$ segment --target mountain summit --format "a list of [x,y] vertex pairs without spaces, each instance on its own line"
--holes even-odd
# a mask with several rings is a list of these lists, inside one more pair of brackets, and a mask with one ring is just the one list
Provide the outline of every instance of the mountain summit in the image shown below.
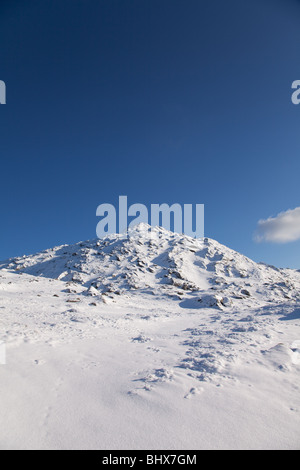
[[82,294],[95,297],[95,301],[108,303],[113,302],[122,302],[122,297],[127,299],[152,295],[153,300],[157,297],[161,299],[178,301],[182,307],[191,308],[212,307],[220,309],[229,309],[240,305],[252,307],[258,307],[271,302],[286,302],[300,299],[300,272],[288,269],[280,269],[253,261],[211,239],[195,239],[168,231],[159,227],[151,228],[145,224],[140,224],[129,231],[127,237],[117,234],[108,236],[104,239],[82,242],[72,245],[62,245],[34,255],[14,258],[0,264],[1,268],[36,276],[60,280],[66,282],[71,289],[80,286]]

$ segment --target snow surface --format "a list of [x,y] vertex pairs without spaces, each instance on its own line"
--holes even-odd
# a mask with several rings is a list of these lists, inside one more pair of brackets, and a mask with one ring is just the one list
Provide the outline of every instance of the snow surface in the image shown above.
[[0,263],[0,340],[6,344],[6,365],[0,365],[0,449],[179,449],[300,449],[300,379],[300,272],[259,264],[211,239],[197,240],[156,227],[149,237],[149,225],[140,225],[132,230],[128,240],[117,234],[104,239],[57,247],[34,255],[11,259]]

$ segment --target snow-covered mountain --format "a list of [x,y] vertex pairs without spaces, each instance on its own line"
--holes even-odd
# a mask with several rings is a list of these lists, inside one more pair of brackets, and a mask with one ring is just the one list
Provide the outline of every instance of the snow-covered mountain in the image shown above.
[[299,447],[300,380],[300,272],[259,264],[211,239],[197,240],[158,228],[141,225],[131,230],[128,237],[112,235],[103,240],[95,240],[57,247],[34,255],[15,258],[0,263],[0,350],[5,343],[7,363],[0,366],[0,448],[111,449],[295,448]]
[[17,272],[64,281],[70,285],[83,287],[79,294],[94,296],[96,301],[109,302],[109,298],[115,302],[122,302],[122,297],[135,299],[147,295],[154,295],[153,299],[168,299],[178,300],[181,306],[190,308],[213,307],[223,309],[240,306],[258,307],[270,302],[283,302],[300,300],[300,272],[287,269],[279,269],[263,264],[259,264],[211,239],[195,239],[170,232],[161,228],[154,228],[150,233],[150,226],[141,224],[129,232],[128,239],[116,234],[103,239],[56,247],[35,255],[12,259],[7,262],[0,263],[0,267]]

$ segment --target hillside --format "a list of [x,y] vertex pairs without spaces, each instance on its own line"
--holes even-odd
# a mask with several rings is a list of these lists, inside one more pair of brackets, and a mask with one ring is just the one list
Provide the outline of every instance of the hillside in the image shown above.
[[1,340],[5,343],[7,363],[0,366],[0,418],[3,425],[0,434],[0,448],[78,448],[123,449],[280,448],[287,449],[299,447],[300,289],[300,272],[259,264],[211,239],[197,240],[156,228],[150,238],[148,225],[141,225],[132,230],[128,238],[112,235],[103,240],[95,240],[57,247],[34,255],[11,259],[0,263],[0,302]]

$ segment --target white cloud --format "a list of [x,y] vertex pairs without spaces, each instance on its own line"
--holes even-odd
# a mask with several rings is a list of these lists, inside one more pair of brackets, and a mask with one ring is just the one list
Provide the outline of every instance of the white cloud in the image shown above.
[[264,241],[268,242],[279,243],[286,243],[295,241],[300,239],[300,207],[296,207],[298,208],[284,212],[279,213],[276,217],[271,217],[265,220],[261,220],[258,222],[258,226],[254,236],[255,241],[260,242]]

